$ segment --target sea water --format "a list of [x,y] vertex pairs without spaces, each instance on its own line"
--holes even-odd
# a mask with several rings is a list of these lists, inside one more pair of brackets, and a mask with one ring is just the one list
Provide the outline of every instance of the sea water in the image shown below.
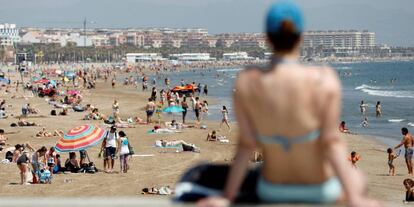
[[[402,137],[400,130],[403,127],[407,127],[410,131],[414,132],[414,62],[371,62],[367,63],[354,63],[330,64],[338,73],[342,82],[343,102],[341,119],[347,123],[347,127],[352,131],[358,134],[375,136],[388,145],[392,145],[398,142]],[[235,120],[232,110],[232,93],[235,79],[242,68],[230,68],[226,69],[207,69],[165,74],[170,80],[172,86],[179,85],[182,79],[187,83],[195,82],[208,85],[209,92],[208,96],[217,100],[217,103],[209,105],[209,113],[204,119],[221,121],[221,106],[226,105],[230,112],[230,119],[233,123]],[[359,105],[363,99],[367,107],[366,115],[369,123],[367,127],[362,127],[363,115],[361,115]],[[381,101],[382,111],[382,116],[376,119],[375,112],[375,106],[377,101]],[[156,84],[163,85],[162,77]],[[203,94],[200,95],[201,100],[204,100]]]

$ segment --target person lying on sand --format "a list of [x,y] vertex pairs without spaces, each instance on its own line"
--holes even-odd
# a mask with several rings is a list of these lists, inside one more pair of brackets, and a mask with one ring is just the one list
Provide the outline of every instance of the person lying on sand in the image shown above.
[[19,118],[19,120],[17,124],[17,125],[22,127],[25,126],[37,126],[37,124],[33,122],[26,121],[25,119]]
[[63,108],[63,109],[59,114],[60,116],[64,116],[68,115],[68,109],[67,108]]
[[38,131],[35,136],[38,137],[51,137],[53,136],[52,133],[48,132],[44,126],[41,131],[40,129],[39,133]]
[[158,140],[155,142],[155,146],[158,147],[164,148],[167,147],[182,147],[183,151],[200,152],[200,151],[199,147],[198,147],[194,145],[195,144],[187,143],[183,140],[175,140],[171,141],[163,140]]
[[223,143],[229,143],[229,140],[225,137],[227,136],[217,135],[217,134],[215,130],[214,130],[210,133],[208,133],[206,140],[207,141],[213,141],[213,142],[217,141]]
[[38,114],[39,112],[39,110],[33,107],[29,104],[27,104],[27,109],[30,115],[31,114]]
[[64,132],[61,130],[55,130],[53,134],[53,136],[62,137],[64,136]]

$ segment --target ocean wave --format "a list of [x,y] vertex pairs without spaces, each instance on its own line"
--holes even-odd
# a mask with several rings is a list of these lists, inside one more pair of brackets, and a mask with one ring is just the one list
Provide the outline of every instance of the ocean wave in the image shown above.
[[242,68],[234,68],[232,69],[220,69],[216,71],[218,72],[235,72],[243,70]]
[[346,66],[341,66],[337,67],[334,67],[335,69],[340,70],[348,70],[352,69],[352,67]]
[[412,91],[399,91],[381,90],[363,89],[361,91],[373,96],[389,97],[402,98],[414,98],[414,92]]
[[397,123],[399,123],[405,121],[405,119],[389,119],[388,122]]
[[414,123],[410,122],[406,125],[413,127],[414,127]]
[[378,90],[382,88],[380,87],[373,86],[369,85],[363,84],[361,85],[356,87],[355,90],[369,89],[373,89]]

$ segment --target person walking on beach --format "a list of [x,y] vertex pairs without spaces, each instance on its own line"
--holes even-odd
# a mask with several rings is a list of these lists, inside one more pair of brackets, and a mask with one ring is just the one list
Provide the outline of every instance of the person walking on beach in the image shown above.
[[414,140],[413,136],[409,133],[408,129],[404,127],[404,128],[401,129],[401,132],[403,136],[401,143],[394,147],[394,149],[398,149],[400,147],[404,145],[405,151],[405,161],[407,166],[408,172],[409,175],[413,175],[413,169],[412,162],[413,152]]
[[360,104],[360,111],[362,115],[365,115],[366,111],[366,104],[365,106],[363,99]]
[[117,134],[119,134],[119,138],[117,140],[118,143],[117,154],[119,153],[120,163],[120,173],[127,173],[129,167],[128,163],[130,151],[129,150],[129,141],[124,131],[121,131]]
[[182,117],[183,124],[185,124],[185,120],[188,108],[188,105],[186,101],[186,97],[183,97],[183,99],[181,103],[181,107],[183,108]]
[[208,96],[208,86],[205,84],[204,86],[203,93],[205,96]]
[[195,99],[194,110],[196,118],[198,123],[202,120],[200,118],[200,114],[202,107],[202,103],[200,103],[199,97],[196,97]]
[[388,148],[387,151],[388,155],[388,159],[389,173],[390,176],[395,176],[395,164],[394,166],[393,162],[399,155],[399,154],[401,151],[396,155],[394,153],[392,149],[390,148]]
[[239,141],[236,153],[228,174],[223,193],[217,196],[209,197],[198,202],[198,207],[207,207],[230,206],[230,203],[236,200],[249,169],[249,161],[252,154],[259,146],[263,152],[263,164],[258,171],[257,182],[254,189],[259,201],[266,204],[280,203],[287,204],[291,203],[310,204],[334,204],[346,199],[347,205],[354,207],[373,207],[382,206],[377,202],[366,197],[366,182],[358,169],[353,169],[351,163],[347,161],[348,150],[337,129],[342,106],[341,101],[341,84],[336,71],[327,66],[320,67],[303,65],[299,62],[300,46],[304,30],[301,10],[291,1],[282,1],[272,5],[269,11],[266,22],[267,37],[273,49],[273,55],[269,67],[251,67],[240,72],[235,82],[235,90],[233,98],[234,109],[239,127]]
[[107,167],[108,168],[104,169],[106,173],[112,173],[113,171],[116,155],[117,139],[117,135],[118,135],[115,127],[113,126],[112,126],[107,134],[105,138],[105,153],[107,161]]
[[150,98],[149,97],[148,102],[146,106],[146,110],[147,122],[148,124],[152,122],[152,117],[156,108],[156,106],[152,99]]
[[113,89],[115,89],[116,80],[115,77],[113,77],[111,83]]
[[30,184],[28,180],[26,180],[27,176],[27,173],[29,173],[29,170],[28,165],[31,161],[29,157],[30,157],[28,153],[27,152],[23,152],[23,147],[20,145],[16,145],[16,150],[20,152],[20,156],[17,158],[16,163],[19,169],[20,173],[20,177],[21,181],[20,184],[22,185],[26,185]]
[[117,100],[115,99],[112,106],[113,111],[113,115],[114,117],[119,115],[119,105]]
[[230,132],[231,130],[231,128],[229,124],[228,117],[228,111],[226,106],[223,106],[221,111],[222,113],[222,120],[220,124],[220,130],[221,128],[223,123],[225,123],[229,129]]
[[381,117],[382,113],[381,108],[381,104],[379,100],[376,105],[376,116],[377,118]]

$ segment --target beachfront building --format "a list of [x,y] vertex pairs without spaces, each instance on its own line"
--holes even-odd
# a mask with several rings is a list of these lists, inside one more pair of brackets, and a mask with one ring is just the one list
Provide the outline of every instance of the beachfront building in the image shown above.
[[148,62],[146,61],[159,61],[166,60],[160,55],[162,54],[156,53],[127,53],[126,55],[126,59],[127,63]]
[[11,46],[15,44],[16,43],[20,42],[21,39],[19,35],[19,30],[16,26],[15,24],[11,24],[5,23],[7,24],[0,24],[0,46]]
[[92,41],[92,45],[95,47],[102,47],[109,46],[109,38],[107,36],[103,35],[94,35],[96,36],[92,36],[91,41]]
[[303,44],[303,48],[315,47],[319,47],[321,46],[325,48],[367,48],[375,46],[375,33],[366,30],[362,31],[352,30],[330,30],[326,31],[308,31],[303,34],[304,39]]
[[214,58],[211,58],[209,53],[184,53],[182,54],[172,54],[170,55],[170,59],[174,60],[183,61],[207,61],[214,60]]
[[242,60],[251,60],[255,59],[253,57],[249,57],[247,52],[235,52],[233,53],[224,53],[223,56],[223,60],[227,61]]
[[144,35],[134,32],[130,32],[126,34],[126,44],[132,46],[136,46],[140,47],[144,46],[145,42],[145,38]]

